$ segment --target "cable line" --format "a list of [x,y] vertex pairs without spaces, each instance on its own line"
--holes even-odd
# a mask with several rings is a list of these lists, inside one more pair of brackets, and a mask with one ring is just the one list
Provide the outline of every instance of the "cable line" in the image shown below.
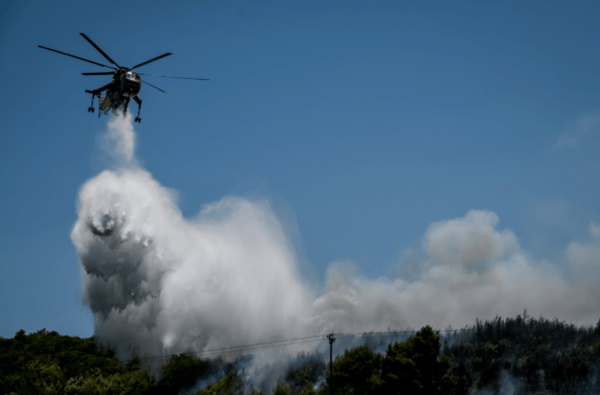
[[[314,335],[312,336],[297,338],[286,339],[274,341],[257,343],[253,344],[228,347],[192,352],[185,352],[185,354],[198,354],[203,355],[207,354],[224,353],[238,351],[242,351],[266,348],[290,345],[298,344],[321,340],[325,335]],[[179,355],[180,354],[167,354],[169,355],[140,358],[140,360],[145,360],[163,358]]]
[[[202,356],[227,353],[239,351],[247,351],[306,343],[325,340],[327,335],[314,335],[312,336],[294,338],[236,346],[219,348],[207,350],[178,353],[140,358],[140,361],[168,358],[182,354]],[[339,334],[337,339],[352,339],[368,337],[396,337],[402,334],[413,334],[417,332],[416,330],[405,330],[401,331],[375,332],[346,333]],[[474,332],[478,329],[475,327],[470,328],[448,329],[438,330],[438,332]],[[597,324],[589,323],[583,323],[581,324],[563,324],[567,327],[579,327],[594,326]]]

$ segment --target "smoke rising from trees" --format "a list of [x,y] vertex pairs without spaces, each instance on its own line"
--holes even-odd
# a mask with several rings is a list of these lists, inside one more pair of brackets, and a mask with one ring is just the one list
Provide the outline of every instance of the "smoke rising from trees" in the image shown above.
[[[116,351],[119,358],[126,359],[133,354],[156,355],[205,350],[324,333],[376,331],[430,325],[435,328],[460,327],[480,319],[516,315],[525,308],[534,315],[564,319],[571,322],[597,322],[600,310],[596,303],[600,291],[590,279],[600,275],[600,227],[590,223],[590,242],[573,242],[565,253],[569,268],[564,272],[554,263],[535,260],[520,247],[517,236],[509,229],[498,229],[499,217],[489,210],[470,210],[464,217],[440,221],[429,226],[424,235],[421,250],[400,263],[399,277],[368,279],[356,275],[356,265],[347,261],[332,263],[328,269],[323,290],[313,290],[299,271],[294,247],[268,201],[229,196],[203,206],[195,218],[184,218],[177,205],[176,193],[155,181],[149,172],[138,165],[134,153],[136,137],[129,114],[111,119],[103,145],[115,159],[116,169],[104,171],[83,184],[79,195],[78,218],[71,235],[80,258],[84,288],[83,299],[95,316],[95,339]],[[300,350],[311,351],[308,345],[297,345],[287,351],[293,356]]]

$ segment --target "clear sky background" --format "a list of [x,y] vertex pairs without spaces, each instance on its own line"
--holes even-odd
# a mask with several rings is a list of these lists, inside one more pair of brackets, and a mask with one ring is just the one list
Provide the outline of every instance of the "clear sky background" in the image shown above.
[[80,265],[69,235],[77,218],[76,201],[80,185],[110,165],[98,147],[98,138],[106,129],[107,119],[87,112],[91,97],[83,91],[106,85],[110,76],[84,76],[80,73],[108,70],[36,47],[42,45],[106,64],[105,59],[78,34],[84,32],[118,63],[129,67],[169,51],[174,55],[140,68],[139,72],[211,79],[207,82],[144,77],[167,94],[143,85],[139,95],[143,101],[142,124],[136,124],[138,158],[160,183],[178,192],[180,208],[186,217],[193,217],[203,205],[229,195],[269,198],[296,243],[304,276],[322,282],[329,263],[347,258],[357,264],[360,274],[370,279],[393,274],[407,249],[418,248],[429,223],[464,216],[469,209],[489,209],[500,217],[499,229],[513,229],[522,247],[537,259],[562,263],[568,243],[589,240],[589,222],[599,223],[600,65],[600,2],[518,1],[487,2],[471,1],[225,1],[172,2],[62,1],[0,1],[0,329],[0,336],[11,337],[21,328],[29,332],[44,328],[83,337],[93,335],[93,316],[79,301]]

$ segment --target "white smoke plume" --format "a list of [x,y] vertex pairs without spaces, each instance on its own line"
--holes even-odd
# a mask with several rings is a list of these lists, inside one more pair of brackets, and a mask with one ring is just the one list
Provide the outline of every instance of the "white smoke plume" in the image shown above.
[[[600,314],[598,278],[600,271],[600,227],[590,224],[591,243],[571,243],[565,255],[574,275],[567,276],[553,263],[535,260],[521,248],[514,233],[509,230],[498,230],[499,217],[491,211],[471,210],[463,217],[434,223],[425,232],[422,249],[399,264],[405,275],[395,278],[367,279],[356,275],[353,262],[336,262],[329,267],[324,289],[318,297],[302,278],[293,246],[267,201],[228,197],[204,206],[195,218],[184,218],[178,208],[175,193],[154,180],[150,173],[136,165],[134,153],[135,135],[130,117],[114,117],[108,126],[107,141],[112,141],[112,151],[121,167],[103,172],[85,183],[79,194],[79,216],[71,235],[78,252],[83,270],[84,302],[93,312],[95,319],[95,337],[100,342],[115,349],[119,358],[126,359],[134,353],[150,356],[190,351],[199,351],[317,334],[374,331],[431,325],[435,328],[459,327],[496,316],[515,316],[526,308],[531,314],[577,322],[596,322]],[[275,356],[287,352],[279,350],[269,354],[269,364]]]

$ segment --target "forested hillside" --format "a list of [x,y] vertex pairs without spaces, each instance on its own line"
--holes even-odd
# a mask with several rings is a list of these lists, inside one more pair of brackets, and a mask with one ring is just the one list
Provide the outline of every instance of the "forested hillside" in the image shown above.
[[499,388],[501,375],[506,373],[518,382],[519,393],[555,393],[559,394],[582,393],[600,393],[597,377],[600,358],[600,319],[595,327],[577,327],[557,320],[551,321],[543,318],[535,319],[528,317],[525,311],[524,316],[518,315],[515,319],[509,318],[504,320],[499,317],[483,323],[478,320],[472,328],[472,340],[452,343],[452,335],[445,336],[442,354],[452,359],[452,374],[460,376],[461,388]]
[[[519,394],[571,394],[600,393],[597,377],[600,358],[600,320],[595,327],[581,328],[561,322],[530,318],[525,314],[514,318],[477,322],[472,326],[456,331],[446,330],[444,336],[426,326],[406,341],[390,343],[384,353],[376,353],[365,345],[346,350],[333,361],[335,394],[476,394],[482,391],[502,392],[509,383]],[[41,330],[27,335],[22,329],[11,339],[0,338],[0,394],[190,394],[261,393],[244,379],[240,361],[227,363],[220,359],[204,359],[182,354],[171,357],[157,378],[145,371],[137,357],[125,363],[118,362],[112,351],[97,347],[93,338],[84,339]],[[330,366],[319,356],[304,355],[301,363],[289,368],[271,394],[331,394],[325,378],[329,379]]]

